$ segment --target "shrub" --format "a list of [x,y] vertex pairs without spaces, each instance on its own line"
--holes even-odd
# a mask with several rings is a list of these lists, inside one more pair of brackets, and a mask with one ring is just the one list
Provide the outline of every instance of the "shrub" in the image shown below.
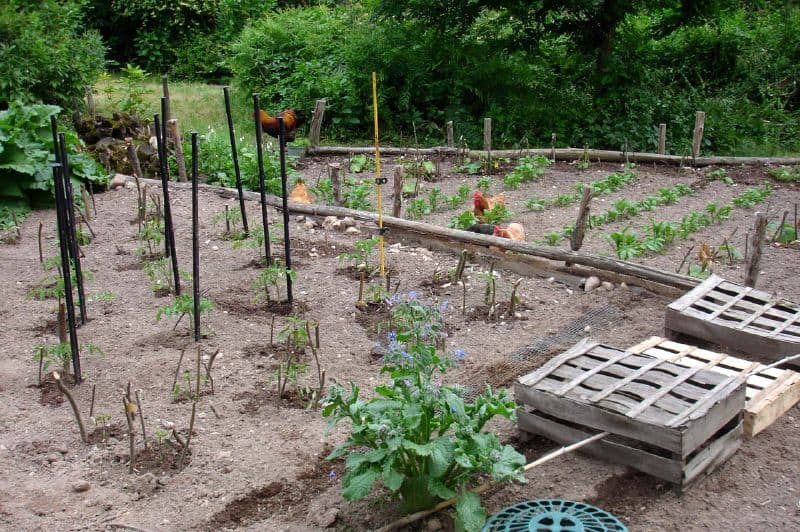
[[45,102],[64,106],[71,103],[72,98],[83,95],[85,86],[92,84],[103,70],[105,49],[98,32],[83,30],[81,2],[77,0],[44,0],[33,2],[22,0],[8,0],[0,4],[0,91],[0,108],[6,108],[10,102],[18,100],[25,103],[36,102]]

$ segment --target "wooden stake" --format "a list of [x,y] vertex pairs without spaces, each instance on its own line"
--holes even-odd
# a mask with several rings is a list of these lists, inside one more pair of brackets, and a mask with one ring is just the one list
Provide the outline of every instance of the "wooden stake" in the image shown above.
[[491,173],[491,160],[492,138],[492,119],[488,117],[484,119],[483,144],[483,148],[487,154],[487,159],[489,163],[489,173]]
[[696,119],[693,133],[692,154],[693,160],[699,156],[701,144],[704,132],[704,128],[705,112],[701,111],[696,111]]
[[93,384],[92,387],[90,406],[90,408],[89,417],[92,418],[93,416],[93,411],[95,402],[96,384]]
[[123,394],[122,402],[129,433],[129,452],[130,456],[129,473],[133,473],[135,469],[136,452],[135,445],[135,438],[134,425],[131,411],[133,407],[127,395]]
[[[81,184],[80,187],[80,192],[84,207],[83,211],[84,221],[87,222],[87,228],[88,226],[88,222],[92,220],[92,214],[89,206],[90,204],[90,200],[85,185]],[[89,230],[93,233],[93,231]]]
[[326,99],[320,99],[316,101],[310,126],[309,133],[309,144],[314,147],[319,146],[321,134],[321,129],[325,111],[326,103]]
[[165,123],[169,122],[171,116],[170,107],[170,99],[168,81],[168,75],[162,75],[162,95],[166,101],[166,105],[163,109],[163,120]]
[[446,145],[449,149],[454,147],[454,128],[453,121],[446,121]]
[[141,401],[140,393],[143,390],[137,389],[134,393],[140,421],[142,432],[142,436],[145,449],[148,449],[148,440],[147,442],[145,423],[143,417],[143,411]]
[[72,395],[63,383],[58,372],[53,372],[53,377],[59,390],[67,399],[70,404],[74,415],[79,426],[82,441],[85,443],[89,443],[88,438],[83,421],[76,403]]
[[551,135],[551,156],[550,158],[554,163],[556,159],[556,142],[557,136],[555,132],[554,131]]
[[659,123],[659,135],[658,154],[662,155],[666,154],[666,123]]
[[96,109],[95,102],[93,97],[92,86],[86,86],[85,90],[85,94],[87,102],[87,106],[90,117],[91,116],[93,120],[96,114]]
[[334,197],[334,202],[337,207],[343,205],[342,186],[340,178],[340,163],[329,163],[328,166],[329,175],[332,185]]
[[167,122],[168,134],[173,140],[175,148],[175,153],[178,169],[178,182],[187,182],[187,173],[184,154],[182,146],[182,142],[179,130],[177,119],[171,119]]
[[573,251],[577,251],[581,248],[590,211],[590,202],[593,196],[593,190],[591,186],[587,185],[583,187],[583,193],[576,222],[575,228],[570,238],[570,246]]
[[751,235],[749,244],[750,254],[746,265],[745,276],[745,285],[754,288],[759,275],[759,269],[763,246],[766,227],[767,222],[767,218],[765,214],[761,212],[755,212],[756,217],[753,231]]
[[676,268],[676,273],[680,273],[681,270],[687,259],[692,251],[695,247],[695,243],[693,245],[689,247],[677,269]]
[[400,217],[402,206],[403,187],[404,185],[405,168],[399,165],[394,168],[393,181],[393,193],[392,216],[396,217]]
[[[43,222],[39,221],[38,236],[38,247],[39,257],[40,263],[43,263],[43,253],[42,238]],[[795,217],[795,226],[796,224],[796,215]]]

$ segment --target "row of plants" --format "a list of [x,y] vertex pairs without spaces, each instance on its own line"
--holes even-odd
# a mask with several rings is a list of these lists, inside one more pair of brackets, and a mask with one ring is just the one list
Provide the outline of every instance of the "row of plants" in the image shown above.
[[644,237],[640,240],[636,232],[632,231],[630,226],[605,236],[620,259],[627,260],[640,256],[648,252],[660,253],[678,237],[686,240],[692,234],[714,224],[720,224],[730,216],[734,207],[748,209],[761,202],[772,193],[772,188],[768,183],[761,187],[751,188],[734,197],[729,204],[721,205],[716,202],[708,202],[704,212],[693,211],[687,214],[678,222],[660,221],[651,220],[649,226],[645,229]]
[[417,197],[409,202],[406,208],[406,215],[411,219],[418,219],[426,215],[445,210],[455,209],[469,201],[471,188],[468,184],[464,183],[457,190],[456,194],[452,195],[444,195],[439,187],[431,187],[424,198]]
[[516,190],[520,184],[527,183],[536,180],[544,174],[546,168],[553,162],[545,156],[531,156],[529,157],[521,157],[518,163],[512,171],[504,177],[503,182],[505,187],[509,189]]
[[[635,180],[636,176],[632,166],[608,175],[603,179],[592,181],[588,185],[592,187],[595,196],[607,195],[618,191]],[[530,211],[542,211],[549,208],[556,207],[564,207],[579,202],[581,198],[585,184],[583,183],[575,183],[575,193],[570,193],[562,194],[551,200],[543,198],[535,197],[528,198],[523,204],[526,209]]]

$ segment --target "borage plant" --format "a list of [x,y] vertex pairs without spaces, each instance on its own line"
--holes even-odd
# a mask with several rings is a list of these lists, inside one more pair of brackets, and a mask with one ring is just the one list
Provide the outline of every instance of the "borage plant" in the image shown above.
[[349,419],[352,425],[349,437],[328,456],[329,460],[345,455],[347,472],[342,481],[344,498],[354,500],[367,496],[378,478],[394,496],[400,498],[402,512],[410,513],[431,507],[441,500],[458,496],[455,519],[459,529],[480,530],[486,515],[477,494],[468,490],[481,472],[498,481],[525,481],[522,472],[525,458],[510,446],[501,444],[495,433],[482,431],[487,422],[497,415],[513,420],[515,405],[503,390],[495,392],[489,387],[471,403],[465,401],[463,388],[441,384],[443,374],[465,356],[462,349],[451,354],[440,352],[435,345],[443,331],[430,328],[427,320],[440,310],[422,303],[412,294],[389,302],[392,319],[398,330],[389,333],[387,345],[382,347],[383,363],[381,373],[389,375],[389,383],[375,388],[376,398],[361,400],[359,387],[351,382],[351,392],[346,397],[341,386],[331,387],[322,415],[331,418],[326,433],[342,420]]

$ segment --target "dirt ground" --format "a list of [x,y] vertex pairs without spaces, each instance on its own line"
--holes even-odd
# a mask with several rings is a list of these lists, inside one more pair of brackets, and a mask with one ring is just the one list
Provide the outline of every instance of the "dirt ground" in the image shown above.
[[[187,437],[192,403],[173,400],[171,387],[181,349],[191,344],[186,321],[154,317],[170,298],[156,297],[136,255],[136,190],[124,188],[97,195],[96,238],[85,249],[84,267],[95,275],[86,285],[89,322],[78,330],[81,342],[97,344],[104,354],[82,357],[84,383],[72,389],[94,439],[82,444],[70,407],[54,393],[52,383],[38,387],[34,345],[55,342],[55,302],[26,299],[26,292],[44,276],[39,265],[36,232],[43,222],[45,256],[56,255],[53,211],[36,211],[24,221],[20,242],[0,245],[0,313],[3,354],[0,361],[0,526],[4,530],[102,530],[129,527],[147,530],[267,530],[371,530],[398,518],[397,507],[380,489],[364,500],[350,504],[339,496],[343,464],[321,460],[346,435],[343,424],[323,438],[326,421],[317,410],[289,405],[276,408],[273,376],[279,350],[268,344],[273,315],[277,329],[286,324],[284,313],[253,302],[252,283],[258,273],[256,249],[233,249],[211,217],[236,203],[205,189],[200,195],[201,287],[217,309],[201,319],[208,334],[201,344],[205,357],[220,349],[213,368],[214,395],[204,383],[186,467],[177,472],[170,428]],[[586,501],[617,515],[632,530],[799,530],[800,526],[800,409],[796,406],[767,430],[747,440],[730,460],[682,494],[655,478],[575,453],[528,472],[526,485],[506,485],[482,496],[489,513],[526,499],[559,498]],[[605,311],[608,317],[582,333],[620,348],[630,346],[649,336],[663,333],[664,308],[672,299],[636,288],[589,291],[541,277],[523,278],[518,291],[523,303],[518,315],[486,321],[473,310],[483,305],[485,263],[470,262],[467,267],[466,315],[461,315],[461,289],[430,286],[435,273],[454,267],[456,257],[389,240],[386,261],[401,292],[414,291],[436,303],[447,300],[448,346],[466,349],[467,359],[445,377],[477,391],[487,382],[504,387],[554,354],[519,356],[529,346],[557,336],[586,315]],[[305,317],[320,321],[320,360],[330,380],[370,389],[379,382],[379,361],[371,354],[377,335],[355,305],[359,285],[336,258],[368,233],[351,234],[308,227],[294,215],[290,225],[297,306]],[[693,184],[699,193],[627,223],[642,228],[651,216],[672,221],[712,200],[727,201],[747,186],[764,182],[764,169],[728,169],[737,186],[703,180],[702,173],[661,167],[639,167],[635,183],[599,200],[603,206],[623,197],[635,200],[678,182]],[[520,204],[531,195],[554,197],[619,168],[596,164],[584,171],[558,163],[536,182],[508,192],[509,207],[534,242],[550,230],[574,222],[576,205],[528,214]],[[776,186],[768,205],[734,211],[730,218],[639,262],[674,271],[691,243],[718,244],[737,227],[733,241],[741,251],[756,208],[779,214],[800,202],[798,187]],[[797,279],[797,248],[767,246],[758,287],[800,302],[800,284]],[[148,437],[166,440],[148,451],[135,475],[128,472],[128,437],[120,397],[127,382],[140,393]],[[187,189],[171,191],[178,255],[182,270],[191,270],[191,202]],[[495,422],[491,428],[532,459],[558,446],[539,437],[522,444],[511,422]],[[589,233],[585,251],[612,253],[602,235],[626,224],[614,224]],[[462,182],[474,186],[476,177],[456,173],[447,165],[448,176],[434,185],[451,195]],[[313,158],[300,166],[308,182],[313,184],[330,160]],[[735,281],[743,280],[743,263],[718,263],[714,271]],[[508,298],[516,275],[499,270],[498,299]],[[452,527],[446,513],[418,523],[422,530]],[[424,221],[443,224],[470,205],[425,216]],[[87,413],[95,389],[95,420],[110,417],[96,429]],[[251,225],[261,218],[258,204],[247,205]],[[193,369],[195,353],[189,348],[182,369]],[[314,366],[300,383],[314,385]],[[279,212],[269,209],[270,223],[280,220]],[[282,256],[282,243],[275,243],[274,254]]]

